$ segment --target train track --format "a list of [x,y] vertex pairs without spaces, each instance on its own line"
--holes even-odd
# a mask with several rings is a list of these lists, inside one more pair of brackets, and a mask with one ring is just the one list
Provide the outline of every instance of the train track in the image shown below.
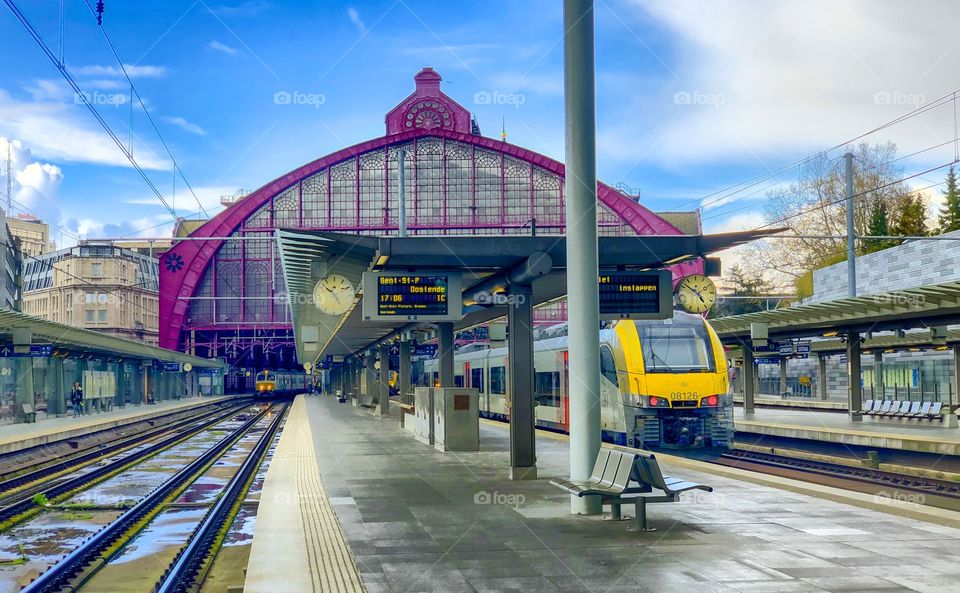
[[[253,400],[253,396],[244,396],[231,401],[223,400],[187,409],[176,410],[123,425],[100,429],[89,433],[42,444],[11,452],[0,454],[0,484],[8,483],[13,484],[23,474],[40,472],[52,468],[46,474],[54,473],[60,468],[74,467],[86,460],[95,459],[98,452],[122,450],[124,444],[141,442],[152,434],[159,434],[165,429],[204,417],[242,401],[249,403]],[[114,432],[120,433],[114,438],[106,439],[102,442],[96,442]],[[61,451],[68,446],[79,451]],[[85,441],[93,441],[91,444],[81,445]]]
[[0,503],[0,531],[5,530],[31,517],[42,510],[33,498],[41,494],[47,501],[55,501],[69,496],[147,459],[185,440],[234,415],[249,405],[245,404],[227,409],[200,423],[190,422],[193,426],[183,431],[177,431],[145,448],[134,450],[128,454],[117,458],[87,472],[60,480],[60,472],[50,479],[34,487],[20,490],[4,498]]
[[61,459],[33,470],[22,471],[10,477],[0,477],[0,507],[10,503],[11,492],[17,491],[18,496],[23,495],[25,486],[33,484],[27,495],[31,496],[42,491],[43,484],[35,484],[43,480],[76,471],[106,457],[139,447],[144,442],[166,433],[172,433],[211,418],[221,418],[236,412],[250,404],[237,405],[232,403],[226,407],[220,406],[203,412],[199,415],[178,420],[129,437],[124,437],[94,449]]
[[940,479],[902,474],[864,467],[856,467],[816,460],[804,459],[769,453],[739,450],[733,450],[718,457],[714,462],[722,465],[811,482],[892,498],[897,498],[954,510],[960,509],[960,483]]
[[[63,591],[75,592],[85,584],[135,537],[173,500],[179,495],[264,418],[269,410],[264,410],[212,446],[121,515],[85,541],[77,548],[22,589],[22,593],[47,593]],[[221,502],[228,499],[226,490],[216,505],[207,514],[185,550],[181,552],[173,566],[167,572],[160,584],[171,582],[171,586],[190,582],[196,574],[197,559],[206,556],[211,549],[211,530],[220,530],[228,515]],[[245,475],[243,485],[249,482],[251,472],[255,472],[270,440],[265,440],[265,434],[251,453],[236,476]],[[270,423],[266,433],[275,434],[283,416],[283,410]],[[235,485],[229,503],[231,507],[245,490]],[[208,521],[215,511],[216,516]]]

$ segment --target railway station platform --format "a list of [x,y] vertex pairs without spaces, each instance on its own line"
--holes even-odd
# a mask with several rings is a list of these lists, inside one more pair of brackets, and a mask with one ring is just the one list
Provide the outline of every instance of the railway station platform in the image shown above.
[[[755,406],[762,407],[771,407],[795,409],[808,409],[834,411],[848,411],[848,406],[845,401],[833,400],[821,400],[810,398],[786,398],[776,395],[757,395],[755,398]],[[734,394],[734,400],[735,404],[742,405],[743,401],[743,396],[739,394]]]
[[206,396],[164,401],[148,405],[130,405],[105,412],[86,415],[76,418],[69,416],[45,419],[34,423],[14,423],[0,426],[0,455],[68,439],[141,421],[166,415],[191,408],[208,405],[235,396]]
[[829,411],[758,408],[750,415],[745,415],[741,406],[735,409],[735,425],[739,440],[743,440],[742,435],[753,435],[761,445],[763,436],[805,439],[835,443],[949,455],[960,455],[960,428],[945,428],[942,424],[916,420],[908,421],[866,417],[860,422],[852,422],[848,415]]
[[[746,472],[660,455],[665,472],[714,486],[714,493],[681,494],[681,503],[649,505],[648,520],[658,531],[647,533],[627,532],[627,523],[609,522],[598,516],[571,516],[569,498],[548,481],[568,476],[568,447],[565,436],[539,432],[537,436],[538,481],[508,481],[508,427],[482,421],[480,453],[439,453],[399,427],[396,417],[379,418],[331,399],[301,396],[295,403],[264,483],[244,589],[245,593],[319,591],[418,592],[556,591],[707,592],[955,591],[960,572],[960,531],[956,513],[922,521],[865,508],[862,494],[839,492],[817,498],[788,488],[744,481]],[[806,485],[806,492],[831,492],[830,488]]]

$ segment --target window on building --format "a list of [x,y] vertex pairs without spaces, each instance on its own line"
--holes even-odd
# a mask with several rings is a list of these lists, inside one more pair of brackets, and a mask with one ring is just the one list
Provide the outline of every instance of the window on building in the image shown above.
[[87,292],[86,294],[85,292],[85,302],[88,303],[94,303],[96,299],[96,294],[91,292]]
[[106,322],[107,320],[107,315],[108,311],[104,309],[100,309],[99,311],[98,309],[98,321],[101,322]]
[[505,366],[500,366],[498,367],[491,367],[490,372],[490,394],[506,394]]
[[103,274],[103,264],[100,262],[91,263],[91,276],[95,278],[100,278]]
[[471,387],[477,389],[480,394],[484,393],[484,368],[475,368],[471,370]]
[[86,321],[89,322],[93,322],[95,317],[95,313],[93,309],[90,309],[86,310]]

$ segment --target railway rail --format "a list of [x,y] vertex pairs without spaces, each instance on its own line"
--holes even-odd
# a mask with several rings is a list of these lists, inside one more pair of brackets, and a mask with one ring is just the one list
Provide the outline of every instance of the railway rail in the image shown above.
[[[126,436],[101,446],[53,462],[31,470],[12,472],[0,477],[0,506],[7,503],[12,491],[22,490],[25,486],[39,482],[44,479],[62,475],[81,469],[106,457],[139,447],[143,443],[166,433],[177,431],[212,418],[223,418],[250,404],[239,405],[231,402],[228,406],[218,406],[205,410],[199,414],[174,421],[132,436]],[[33,487],[29,493],[30,497],[41,490]]]
[[229,408],[200,423],[193,423],[194,427],[181,431],[176,431],[143,449],[137,449],[90,471],[60,480],[58,475],[36,487],[16,492],[2,501],[0,508],[0,529],[8,529],[40,511],[33,497],[40,495],[51,501],[79,491],[167,449],[191,437],[228,418],[249,405],[245,404]]
[[[249,419],[229,434],[220,440],[125,512],[92,536],[21,590],[24,593],[46,593],[78,590],[143,530],[170,501],[180,494],[265,417],[272,406]],[[178,575],[176,582],[186,582],[197,572],[191,572],[197,558],[212,548],[191,542],[191,553],[183,552],[177,557],[185,560],[167,571],[163,583],[174,574]],[[235,476],[245,475],[249,481],[251,471],[255,472],[264,451],[272,439],[266,441],[263,436]],[[203,532],[196,533],[192,539],[210,541],[208,536],[214,525],[222,526],[226,516],[220,502],[227,499],[226,490],[220,501],[207,514],[208,518],[217,510],[215,519],[203,520],[200,527],[210,524]],[[271,422],[266,432],[275,434],[284,415],[282,409]],[[231,505],[236,499],[236,494],[231,500]],[[253,457],[258,461],[251,465]]]
[[909,475],[865,467],[850,466],[818,460],[804,459],[770,453],[739,450],[732,450],[718,457],[714,462],[722,465],[811,482],[893,498],[905,498],[922,504],[960,511],[960,483],[935,478]]

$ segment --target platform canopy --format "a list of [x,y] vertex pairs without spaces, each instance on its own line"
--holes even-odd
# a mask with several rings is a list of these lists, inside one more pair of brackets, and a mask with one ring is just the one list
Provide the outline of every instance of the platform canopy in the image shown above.
[[[773,340],[822,336],[827,337],[851,332],[866,333],[939,327],[960,323],[960,281],[834,300],[722,318],[710,321],[724,343],[742,343],[751,339],[751,323],[763,323],[767,325],[769,338]],[[878,343],[875,347],[895,345]],[[904,337],[902,345],[910,345]]]
[[226,368],[225,364],[218,360],[212,360],[194,356],[90,330],[69,326],[46,320],[40,319],[14,311],[0,310],[0,351],[8,355],[14,350],[15,335],[29,332],[31,344],[50,344],[53,350],[68,356],[81,356],[88,355],[96,357],[134,359],[146,361],[161,361],[182,363],[189,363],[195,368]]
[[[481,236],[385,238],[293,230],[277,230],[276,235],[292,315],[300,360],[316,360],[325,355],[339,356],[351,354],[427,325],[421,322],[366,322],[362,320],[361,293],[347,312],[339,316],[323,314],[314,304],[313,291],[318,281],[329,274],[341,275],[359,289],[363,272],[369,270],[395,271],[424,273],[434,269],[461,272],[464,301],[463,318],[455,324],[455,329],[466,329],[503,316],[506,308],[476,304],[470,296],[482,287],[494,287],[533,254],[546,254],[551,263],[550,271],[532,283],[534,306],[560,299],[566,295],[566,243],[563,237]],[[701,257],[778,232],[774,229],[710,235],[673,235],[638,237],[603,237],[599,239],[600,267],[609,270],[650,270]]]

